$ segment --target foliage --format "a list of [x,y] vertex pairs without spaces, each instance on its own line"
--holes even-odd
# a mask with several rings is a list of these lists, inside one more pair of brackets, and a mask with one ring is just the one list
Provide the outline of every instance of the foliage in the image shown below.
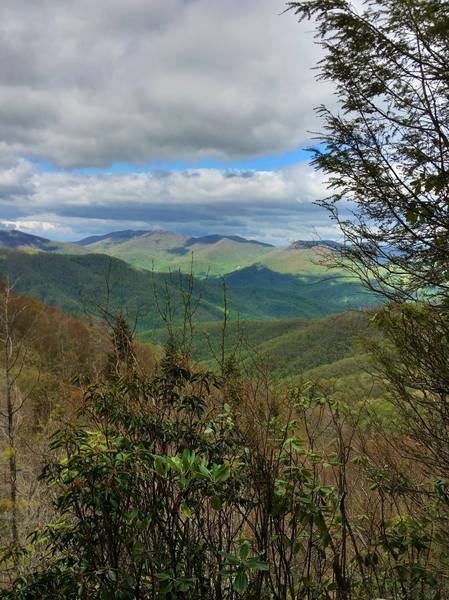
[[[103,255],[70,256],[57,254],[39,253],[33,254],[0,250],[0,276],[13,278],[20,272],[20,277],[17,283],[17,291],[37,298],[49,305],[57,307],[78,318],[85,319],[86,314],[98,316],[98,307],[107,307],[111,313],[126,312],[131,323],[136,320],[139,331],[163,327],[154,297],[169,294],[173,307],[178,309],[173,319],[180,326],[183,321],[181,288],[188,288],[189,276],[174,272],[170,274],[152,272],[134,268],[120,260]],[[375,299],[371,295],[364,293],[359,283],[348,279],[318,275],[308,275],[299,278],[292,275],[278,273],[265,269],[253,268],[237,276],[229,276],[227,283],[228,292],[233,318],[256,320],[277,319],[299,316],[311,318],[372,305]],[[222,305],[223,301],[222,280],[210,278],[206,281],[194,279],[194,294],[201,294],[201,300],[196,315],[197,322],[221,321],[223,313]]]
[[[0,293],[2,300],[2,316],[0,324],[0,404],[1,427],[0,452],[0,585],[23,568],[28,569],[38,558],[38,552],[25,555],[17,548],[17,541],[26,545],[28,535],[37,525],[50,519],[52,515],[51,496],[36,479],[48,457],[48,438],[67,418],[72,418],[82,399],[82,392],[77,382],[93,380],[106,364],[108,352],[112,349],[105,328],[82,323],[54,308],[49,308],[37,300],[20,295],[0,282]],[[136,343],[134,352],[151,368],[153,352],[148,348]],[[7,344],[10,351],[6,355]]]
[[[40,567],[17,579],[11,589],[3,591],[3,598],[148,598],[297,599],[318,600],[386,597],[403,600],[435,597],[442,583],[428,561],[433,541],[431,530],[424,518],[407,516],[400,492],[393,490],[370,457],[359,453],[353,446],[355,413],[347,407],[329,401],[312,385],[290,388],[284,398],[274,396],[260,381],[256,391],[242,379],[236,367],[228,366],[220,377],[192,366],[171,342],[158,370],[151,375],[142,374],[134,355],[129,331],[119,316],[112,337],[121,347],[110,355],[116,357],[115,369],[107,367],[102,377],[87,386],[80,424],[69,424],[54,435],[51,443],[56,458],[45,467],[41,478],[55,493],[56,519],[34,534],[34,544],[43,548]],[[359,512],[363,506],[347,499],[349,482],[354,476],[367,487],[369,513]]]
[[415,460],[424,463],[427,472],[433,479],[446,480],[449,476],[449,421],[447,413],[447,407],[449,395],[449,341],[447,335],[449,324],[449,313],[443,304],[436,306],[430,304],[412,305],[408,304],[400,305],[395,304],[386,307],[376,315],[376,321],[384,333],[384,341],[373,344],[372,349],[383,377],[388,379],[390,398],[401,416],[403,432],[402,445]]
[[[331,196],[321,202],[340,225],[347,242],[341,253],[340,262],[346,262],[368,287],[392,301],[374,317],[384,336],[373,341],[372,348],[398,418],[394,419],[396,434],[388,440],[390,451],[384,450],[384,468],[372,462],[373,488],[379,491],[382,506],[406,499],[421,508],[412,515],[399,514],[382,522],[382,540],[398,575],[386,594],[408,593],[407,597],[443,598],[448,592],[439,590],[435,574],[447,571],[445,531],[448,515],[447,489],[448,427],[447,417],[448,349],[448,229],[449,83],[447,66],[449,58],[449,3],[444,0],[368,0],[359,7],[347,0],[304,0],[287,4],[302,19],[315,19],[316,37],[325,54],[319,67],[320,77],[334,84],[340,110],[335,112],[320,106],[319,112],[324,121],[324,132],[320,136],[321,146],[315,150],[314,164],[327,175]],[[374,429],[380,424],[371,414],[370,425]],[[422,587],[423,580],[430,587],[426,596]]]
[[[312,18],[316,21],[316,37],[325,54],[319,65],[319,78],[333,82],[340,109],[337,113],[321,106],[318,110],[324,122],[324,132],[320,137],[321,147],[315,151],[314,165],[328,175],[332,196],[322,203],[339,223],[348,243],[342,255],[366,284],[393,298],[408,300],[421,291],[447,293],[448,235],[449,81],[449,3],[445,0],[387,0],[365,1],[359,11],[349,0],[303,0],[287,4],[301,19]],[[355,209],[350,213],[344,206],[349,199]]]

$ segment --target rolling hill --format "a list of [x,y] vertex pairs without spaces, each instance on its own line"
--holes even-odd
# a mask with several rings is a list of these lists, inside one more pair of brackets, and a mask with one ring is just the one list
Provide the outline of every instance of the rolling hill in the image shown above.
[[[183,297],[188,287],[188,277],[179,273],[152,273],[146,270],[134,267],[121,260],[101,254],[69,255],[41,252],[22,252],[2,249],[0,253],[0,278],[8,278],[16,283],[17,291],[37,297],[50,306],[58,306],[67,312],[79,316],[99,306],[108,307],[111,311],[128,310],[133,319],[138,316],[138,329],[142,331],[162,326],[157,306],[163,304],[169,295],[172,308],[178,306],[175,321],[181,319]],[[300,277],[274,272],[264,267],[254,265],[245,269],[233,272],[226,277],[227,294],[231,309],[231,317],[246,320],[261,320],[282,319],[296,317],[313,318],[357,308],[372,306],[377,299],[366,292],[358,283],[339,277],[320,277],[309,275]],[[223,311],[223,281],[217,277],[206,280],[194,280],[193,295],[202,294],[196,316],[199,322],[222,320]]]
[[[360,400],[382,401],[385,389],[370,375],[370,358],[364,342],[380,334],[370,323],[370,313],[365,311],[352,311],[317,319],[296,318],[276,320],[229,322],[226,331],[225,350],[227,356],[236,353],[239,367],[251,380],[262,365],[272,383],[284,385],[306,380],[317,382],[330,393],[346,401],[356,402]],[[57,308],[52,308],[29,296],[15,294],[14,302],[23,306],[18,326],[25,330],[33,322],[32,340],[41,365],[45,365],[45,380],[56,393],[75,375],[97,370],[105,364],[106,352],[110,349],[108,333],[102,324],[97,326],[82,313],[82,321],[69,317]],[[193,337],[193,358],[208,368],[218,368],[217,359],[221,355],[222,323],[206,322],[195,326]],[[167,332],[162,329],[153,329],[138,336],[143,343],[137,343],[136,348],[145,368],[151,368],[167,338]],[[36,395],[36,410],[43,409]]]
[[338,248],[338,243],[331,241],[297,241],[286,247],[275,247],[267,243],[234,235],[219,235],[215,234],[198,237],[188,237],[164,230],[144,231],[123,230],[96,236],[91,236],[72,243],[54,242],[48,239],[15,230],[0,231],[0,248],[38,252],[49,252],[81,255],[91,253],[108,255],[122,260],[135,267],[162,272],[176,269],[188,274],[191,270],[199,277],[227,275],[235,271],[254,266],[267,268],[272,271],[299,276],[343,276],[343,271],[330,267],[334,251]]

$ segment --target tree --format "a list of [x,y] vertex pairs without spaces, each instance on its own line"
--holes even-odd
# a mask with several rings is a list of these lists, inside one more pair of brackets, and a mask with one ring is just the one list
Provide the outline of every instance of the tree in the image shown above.
[[449,492],[446,488],[449,482],[449,345],[447,337],[449,326],[449,315],[447,311],[431,305],[410,304],[404,305],[390,304],[376,314],[375,320],[384,333],[385,342],[373,341],[372,346],[373,353],[380,368],[382,376],[388,380],[391,401],[398,410],[402,432],[400,439],[402,450],[425,467],[425,473],[439,481],[448,480],[444,485],[445,495],[440,497],[449,505]]
[[[408,490],[401,493],[428,515],[443,555],[447,552],[447,524],[449,504],[449,421],[448,416],[449,380],[449,190],[449,2],[445,0],[366,0],[360,4],[346,0],[303,0],[287,3],[300,19],[315,19],[316,39],[324,53],[318,66],[319,78],[334,83],[337,102],[336,110],[323,106],[317,109],[324,122],[323,133],[318,136],[319,146],[314,149],[313,165],[327,176],[330,196],[321,202],[344,233],[345,245],[337,260],[358,275],[365,284],[390,302],[377,312],[374,320],[381,326],[384,341],[373,348],[382,377],[388,384],[389,396],[397,411],[399,431],[388,443],[401,458],[393,468],[392,484],[381,492],[382,499],[394,496],[393,489]],[[431,499],[432,509],[425,508],[427,499]],[[439,559],[439,568],[443,569],[444,560]],[[385,528],[385,540],[391,545]]]
[[20,540],[18,506],[19,493],[18,486],[18,463],[17,458],[18,448],[17,441],[21,412],[32,391],[32,387],[26,391],[20,389],[21,379],[25,368],[30,359],[32,330],[36,320],[36,315],[29,320],[27,314],[27,305],[15,296],[13,288],[8,282],[1,284],[0,293],[0,346],[2,353],[3,397],[0,406],[0,416],[3,421],[1,427],[8,443],[4,453],[8,465],[9,511],[10,516],[9,523],[12,554],[15,566],[17,562],[15,554],[19,547]]
[[[344,499],[347,484],[345,471],[350,463],[351,441],[343,438],[343,424],[336,406],[331,409],[339,441],[325,442],[330,426],[327,402],[314,387],[294,388],[282,399],[259,387],[256,395],[243,386],[237,402],[229,390],[227,376],[208,373],[190,364],[172,342],[157,371],[146,377],[135,362],[131,332],[121,317],[117,317],[110,338],[115,347],[101,378],[87,386],[81,422],[69,424],[54,435],[52,445],[57,452],[54,460],[45,467],[42,478],[55,492],[56,520],[35,533],[35,540],[46,548],[40,566],[24,577],[17,578],[12,589],[0,593],[0,598],[47,599],[121,598],[254,600],[259,598],[321,600],[352,600],[351,588],[359,592],[358,598],[371,598],[369,565],[364,571],[349,566],[348,551],[356,541],[349,524],[351,512]],[[394,587],[394,564],[376,590],[378,596]],[[418,575],[403,584],[408,592],[422,577]],[[379,546],[378,553],[386,564],[390,555]],[[404,559],[405,567],[420,566],[420,561]],[[359,565],[366,559],[363,549],[359,552]],[[361,526],[357,527],[358,537],[363,536]]]
[[372,288],[394,299],[414,299],[424,288],[427,293],[449,296],[449,2],[444,0],[366,0],[359,11],[350,0],[302,0],[287,3],[300,19],[313,18],[316,23],[316,38],[325,55],[318,66],[320,79],[331,81],[335,87],[339,108],[333,111],[322,105],[317,109],[324,122],[324,132],[318,136],[320,147],[314,149],[314,165],[328,176],[331,196],[321,202],[339,224],[347,242],[342,254],[342,261],[352,269]]

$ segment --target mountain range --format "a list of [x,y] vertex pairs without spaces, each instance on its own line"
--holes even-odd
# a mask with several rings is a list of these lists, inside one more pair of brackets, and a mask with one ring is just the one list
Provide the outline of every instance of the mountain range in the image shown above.
[[157,271],[180,270],[188,273],[192,268],[196,276],[203,277],[207,275],[219,276],[253,265],[264,266],[276,272],[298,274],[323,274],[330,269],[326,264],[339,243],[330,240],[304,241],[297,241],[285,247],[275,247],[268,243],[233,235],[219,235],[215,234],[198,237],[190,237],[163,230],[147,231],[124,230],[97,236],[91,236],[72,243],[55,242],[45,238],[15,230],[0,230],[0,248],[12,249],[32,252],[36,251],[69,254],[79,254],[96,253],[105,254],[125,261],[134,266]]
[[323,264],[329,256],[329,252],[335,249],[336,242],[324,241],[298,241],[283,248],[275,247],[270,244],[251,239],[246,239],[236,235],[208,235],[200,237],[190,237],[163,230],[133,232],[128,230],[82,239],[76,244],[91,252],[106,254],[123,260],[135,266],[158,271],[166,271],[170,269],[179,269],[184,272],[189,272],[193,264],[193,270],[197,276],[203,277],[207,275],[223,275],[253,265],[260,265],[279,272],[286,272],[299,274],[324,272],[328,268]]
[[234,236],[211,235],[202,237],[189,237],[166,231],[122,231],[83,239],[73,243],[53,242],[47,239],[13,230],[0,231],[0,277],[14,281],[17,291],[37,298],[51,306],[56,306],[78,317],[106,308],[112,311],[127,310],[131,319],[136,319],[138,332],[143,336],[162,326],[161,305],[169,294],[172,307],[177,306],[173,319],[176,325],[182,318],[182,303],[190,284],[188,273],[193,268],[195,275],[192,291],[195,298],[201,297],[195,317],[201,323],[221,321],[223,317],[223,281],[225,281],[227,300],[231,310],[230,318],[255,321],[301,318],[317,318],[336,313],[373,306],[377,299],[341,270],[327,266],[335,251],[335,242],[296,242],[284,248],[275,247],[265,243]]
[[[229,309],[228,352],[242,335],[247,346],[242,355],[243,364],[249,364],[253,347],[269,361],[276,376],[286,379],[305,374],[324,380],[346,395],[354,380],[359,389],[363,379],[367,358],[354,342],[354,337],[368,330],[368,316],[361,310],[377,304],[377,298],[363,288],[360,283],[343,272],[326,264],[338,248],[338,243],[331,241],[297,241],[283,248],[235,236],[208,235],[201,237],[189,237],[166,231],[122,231],[87,238],[71,243],[56,242],[15,230],[0,231],[0,279],[12,280],[16,291],[44,302],[84,321],[97,321],[106,313],[124,312],[135,327],[139,339],[157,346],[165,342],[164,313],[169,316],[175,329],[182,324],[185,300],[191,291],[197,326],[194,335],[194,357],[203,363],[213,366],[213,355],[221,340],[224,304],[224,286]],[[192,267],[192,251],[194,271],[201,276],[192,278],[186,273]]]

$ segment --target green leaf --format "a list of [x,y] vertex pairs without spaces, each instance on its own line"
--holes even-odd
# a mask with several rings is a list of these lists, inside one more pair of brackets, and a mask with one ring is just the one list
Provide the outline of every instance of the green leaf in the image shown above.
[[243,540],[240,545],[239,554],[241,560],[246,560],[248,556],[250,548],[250,542],[247,540]]
[[224,464],[218,466],[213,469],[212,474],[213,479],[218,483],[221,483],[229,479],[230,475],[230,467],[228,463],[224,463]]
[[198,466],[198,470],[199,474],[208,479],[211,477],[211,473],[204,463],[200,463]]
[[243,571],[239,571],[234,579],[233,586],[234,590],[239,593],[242,593],[247,589],[248,585],[248,578],[247,574]]
[[253,558],[248,561],[247,560],[246,566],[250,569],[258,571],[267,571],[269,570],[269,566],[267,562],[262,561]]
[[166,476],[170,467],[168,463],[166,462],[165,457],[155,456],[154,459],[154,465],[156,472],[159,476],[164,477]]
[[322,544],[324,549],[328,546],[331,540],[328,528],[326,524],[323,516],[321,512],[314,515],[314,522],[320,534]]

